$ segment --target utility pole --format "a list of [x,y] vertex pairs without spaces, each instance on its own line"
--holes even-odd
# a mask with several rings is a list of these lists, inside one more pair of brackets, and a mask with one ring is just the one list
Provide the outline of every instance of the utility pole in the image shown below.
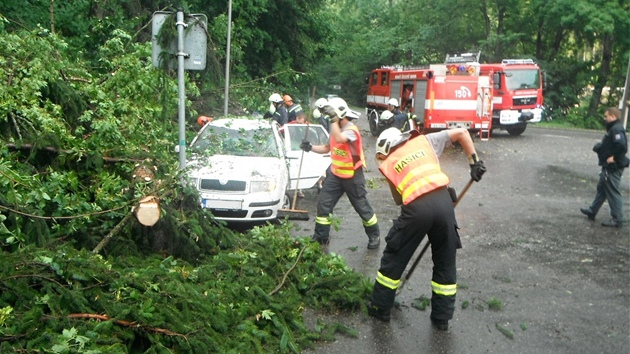
[[230,74],[229,76],[230,68],[230,59],[231,37],[231,26],[232,4],[232,0],[229,0],[228,10],[227,43],[226,53],[225,76],[225,80],[224,103],[224,116],[228,116],[228,105]]
[[627,123],[629,112],[629,107],[628,103],[629,99],[630,84],[630,56],[629,59],[627,72],[624,91],[622,98],[619,103],[619,108],[622,113],[623,117],[623,123],[624,129],[627,128]]

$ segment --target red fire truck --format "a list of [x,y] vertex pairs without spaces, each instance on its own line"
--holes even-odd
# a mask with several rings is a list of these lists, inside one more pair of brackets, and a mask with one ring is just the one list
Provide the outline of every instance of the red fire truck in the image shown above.
[[480,75],[480,67],[478,61],[479,54],[466,54],[447,57],[445,63],[420,67],[384,66],[371,72],[368,82],[367,104],[366,111],[372,135],[377,136],[387,126],[379,121],[381,113],[387,109],[388,99],[397,98],[401,109],[415,114],[420,122],[416,129],[423,132],[462,127],[479,134],[482,140],[488,140],[492,126],[492,82],[489,76]]
[[493,105],[492,128],[506,129],[510,135],[520,135],[525,131],[527,124],[540,122],[542,114],[544,78],[544,74],[532,59],[505,59],[500,63],[480,65],[481,75],[492,76],[494,85],[493,94]]

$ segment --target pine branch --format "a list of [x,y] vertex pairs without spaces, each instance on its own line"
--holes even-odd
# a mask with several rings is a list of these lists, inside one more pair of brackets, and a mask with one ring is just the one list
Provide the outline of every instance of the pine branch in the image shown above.
[[[112,157],[102,156],[103,161],[110,162],[142,162],[146,159],[128,158],[116,158]],[[36,147],[31,144],[24,144],[20,145],[12,144],[5,144],[9,149],[16,150],[31,150]],[[42,150],[55,153],[74,154],[75,152],[71,150],[67,150],[59,149],[52,147],[41,147]]]
[[109,242],[114,236],[120,232],[129,221],[133,215],[134,214],[130,212],[104,237],[98,245],[94,248],[93,253],[98,254]]
[[179,336],[185,338],[187,337],[182,334],[171,331],[167,329],[145,326],[141,325],[134,321],[135,322],[114,319],[106,315],[84,313],[78,314],[70,314],[65,317],[72,319],[95,319],[105,321],[111,321],[119,325],[129,327],[136,328],[140,328],[147,331],[157,333],[164,334],[170,336]]
[[268,294],[270,296],[274,295],[284,284],[288,275],[296,266],[307,246],[304,246],[299,253],[297,258],[293,265],[291,267],[284,275],[280,283],[275,289]]

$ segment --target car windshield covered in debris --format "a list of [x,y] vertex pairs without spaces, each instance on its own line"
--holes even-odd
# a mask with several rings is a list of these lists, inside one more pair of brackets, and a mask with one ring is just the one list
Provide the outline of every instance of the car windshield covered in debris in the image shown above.
[[217,219],[229,221],[262,221],[275,219],[279,209],[289,207],[289,197],[287,191],[289,184],[289,169],[285,158],[284,141],[280,135],[277,123],[268,120],[241,118],[225,118],[214,120],[204,126],[193,140],[190,147],[192,155],[187,167],[189,181],[199,190],[201,206],[210,210]]
[[277,141],[270,124],[259,125],[250,123],[248,119],[246,124],[232,120],[232,124],[227,124],[223,126],[215,124],[208,124],[199,134],[195,139],[191,147],[194,153],[200,154],[215,155],[252,156],[280,158],[280,154]]

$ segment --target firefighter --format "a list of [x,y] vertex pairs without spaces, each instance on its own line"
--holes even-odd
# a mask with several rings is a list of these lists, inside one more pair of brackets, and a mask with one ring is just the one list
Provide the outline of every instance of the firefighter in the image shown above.
[[288,122],[290,122],[295,121],[298,115],[303,113],[304,112],[300,104],[295,103],[294,104],[293,99],[290,95],[286,94],[283,97],[284,102],[287,110],[288,118]]
[[319,120],[319,124],[322,125],[330,134],[330,120],[328,116],[323,114],[322,115],[323,106],[324,108],[328,104],[328,100],[325,98],[319,98],[319,99],[315,101],[315,107],[316,107],[313,111],[313,118],[317,119]]
[[403,271],[426,234],[430,240],[433,262],[431,310],[431,320],[434,327],[440,330],[448,330],[448,321],[452,319],[455,305],[456,285],[456,249],[461,247],[454,211],[454,201],[447,189],[449,178],[441,170],[438,159],[445,147],[457,142],[461,145],[468,156],[471,178],[475,181],[479,181],[486,170],[482,161],[478,159],[473,142],[467,130],[462,128],[441,131],[421,136],[415,130],[404,134],[395,128],[389,128],[379,135],[376,141],[376,158],[381,172],[389,182],[392,195],[397,205],[401,205],[400,214],[389,231],[370,301],[367,305],[369,315],[386,322],[390,320],[390,312]]
[[383,130],[392,127],[396,128],[402,132],[406,132],[416,128],[411,123],[412,119],[418,127],[420,123],[416,115],[411,113],[402,113],[394,115],[390,110],[386,110],[381,113],[379,120],[379,124]]
[[330,117],[331,125],[330,143],[326,145],[313,145],[307,141],[303,141],[300,147],[307,152],[312,151],[322,154],[330,152],[332,162],[326,173],[326,177],[319,195],[313,240],[323,245],[328,244],[331,224],[331,215],[336,204],[341,197],[345,193],[361,219],[368,238],[367,249],[377,249],[380,244],[380,233],[377,218],[367,198],[366,182],[363,169],[366,165],[359,128],[352,122],[359,117],[359,113],[351,110],[343,99],[336,97],[329,100],[327,105],[322,108],[324,114]]
[[282,97],[278,93],[274,93],[269,97],[270,107],[269,112],[271,115],[271,119],[275,120],[281,127],[288,122],[288,113]]
[[402,113],[399,108],[399,104],[397,99],[396,98],[392,98],[388,100],[388,108],[387,110],[391,112],[395,115]]

